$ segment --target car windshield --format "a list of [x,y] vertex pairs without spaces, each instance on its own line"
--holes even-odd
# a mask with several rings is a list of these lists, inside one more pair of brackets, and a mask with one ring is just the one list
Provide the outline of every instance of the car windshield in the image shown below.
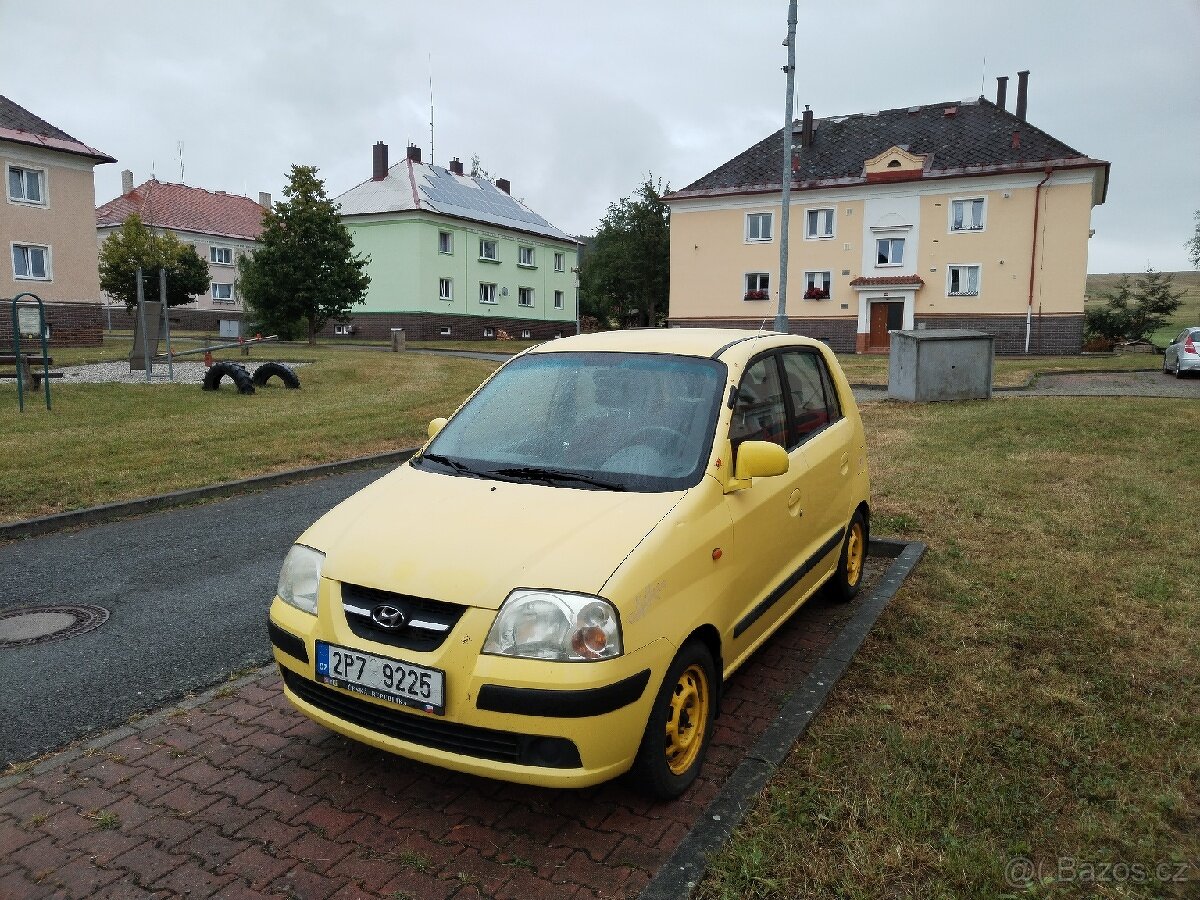
[[541,483],[570,488],[645,491],[679,490],[696,484],[707,465],[715,421],[726,377],[726,365],[710,359],[661,354],[604,352],[530,353],[507,364],[454,416],[414,464],[422,468],[461,475]]

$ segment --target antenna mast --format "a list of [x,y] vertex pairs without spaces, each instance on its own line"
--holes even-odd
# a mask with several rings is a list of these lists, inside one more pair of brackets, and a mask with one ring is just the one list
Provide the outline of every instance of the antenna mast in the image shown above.
[[181,183],[185,183],[184,141],[177,141],[177,149],[179,158],[180,180]]
[[433,75],[431,53],[428,54],[429,76],[430,98],[430,165],[433,165],[435,161],[434,148],[434,105],[433,82]]

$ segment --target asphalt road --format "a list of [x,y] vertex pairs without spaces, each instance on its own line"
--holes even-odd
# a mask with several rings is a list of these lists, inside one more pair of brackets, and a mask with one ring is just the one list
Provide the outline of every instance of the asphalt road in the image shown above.
[[238,669],[269,662],[266,619],[283,556],[294,539],[323,512],[390,470],[390,466],[347,473],[190,507],[0,546],[0,610],[55,604],[101,606],[111,615],[99,629],[56,642],[0,649],[0,771],[9,762],[28,759],[124,721],[137,712],[153,710],[185,694],[218,683]]

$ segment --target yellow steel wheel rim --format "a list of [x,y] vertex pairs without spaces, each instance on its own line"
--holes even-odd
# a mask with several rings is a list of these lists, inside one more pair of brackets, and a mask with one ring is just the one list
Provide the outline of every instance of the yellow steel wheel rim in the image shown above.
[[680,676],[671,695],[669,713],[666,725],[666,758],[669,770],[676,775],[681,775],[688,771],[695,762],[702,748],[709,710],[710,697],[706,673],[699,664],[692,664]]
[[857,585],[862,573],[865,548],[863,528],[860,522],[856,520],[851,525],[847,540],[846,555],[846,578],[848,586],[852,587]]

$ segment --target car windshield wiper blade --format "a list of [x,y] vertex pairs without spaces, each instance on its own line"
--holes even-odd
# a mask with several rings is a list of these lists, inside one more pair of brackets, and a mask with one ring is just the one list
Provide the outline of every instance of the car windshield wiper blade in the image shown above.
[[483,475],[487,473],[478,471],[456,459],[439,454],[433,453],[425,453],[421,455],[420,460],[428,460],[435,463],[447,466],[457,472],[470,475]]
[[613,491],[625,491],[625,486],[617,482],[601,479],[571,471],[535,466],[522,466],[490,470],[480,473],[489,476],[540,479],[551,481],[571,481]]

